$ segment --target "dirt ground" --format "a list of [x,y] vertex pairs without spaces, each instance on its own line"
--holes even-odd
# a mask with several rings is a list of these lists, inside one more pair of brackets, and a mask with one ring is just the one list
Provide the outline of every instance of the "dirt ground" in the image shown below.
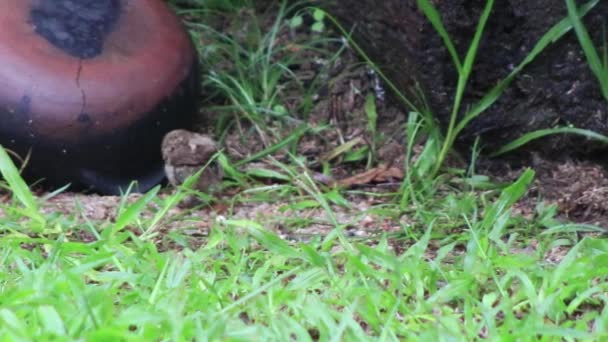
[[[316,55],[311,51],[307,52],[309,59],[292,70],[302,79],[322,76],[324,82],[317,94],[314,108],[308,118],[310,125],[325,122],[333,123],[333,128],[323,135],[305,135],[298,145],[297,154],[307,157],[313,179],[320,184],[338,183],[347,188],[365,190],[348,197],[352,206],[332,206],[337,221],[347,227],[346,233],[353,238],[364,238],[380,233],[398,233],[415,224],[407,213],[399,217],[390,217],[374,214],[369,208],[387,202],[389,197],[375,196],[398,189],[403,178],[404,130],[406,115],[400,108],[387,102],[383,85],[368,67],[360,63],[353,51],[347,48],[340,57],[328,68],[321,67],[328,63],[325,55]],[[259,203],[233,200],[246,189],[231,189],[214,194],[216,201],[198,208],[176,208],[171,210],[163,222],[161,232],[168,234],[172,231],[179,230],[194,238],[192,247],[205,236],[212,225],[227,218],[255,220],[274,230],[286,239],[300,241],[324,235],[334,227],[326,211],[320,208],[301,208],[296,211],[290,207],[291,203]],[[536,180],[525,198],[516,207],[522,216],[533,217],[539,200],[558,206],[559,219],[608,227],[608,175],[603,167],[588,161],[557,162],[536,158],[533,166],[537,172]],[[84,217],[94,222],[113,222],[120,202],[120,197],[66,192],[49,199],[44,205],[44,210],[64,213],[82,221]],[[344,163],[337,156],[334,162],[330,156],[340,144],[351,143],[355,146],[364,146],[372,141],[366,126],[365,97],[370,93],[376,95],[378,111],[378,130],[382,137],[378,143],[375,163],[371,167],[363,163]],[[266,143],[256,134],[247,135],[248,144],[242,142],[243,132],[236,124],[229,132],[221,147],[232,160],[239,160],[254,153]],[[277,43],[295,46],[313,34],[305,27],[294,31],[288,29],[279,35]],[[493,165],[491,177],[498,181],[514,180],[524,169],[514,169],[506,165]],[[320,160],[331,159],[333,179],[329,179],[321,174]],[[284,223],[299,219],[298,226],[286,228]],[[168,187],[161,191],[161,199],[175,190]],[[255,166],[273,167],[268,161],[260,160]],[[274,158],[287,161],[285,153],[279,151]],[[340,44],[327,44],[326,49],[340,49]],[[291,94],[294,101],[292,108],[297,108],[298,94]],[[223,22],[222,30],[238,26]],[[249,15],[245,14],[233,20],[245,20]],[[82,232],[84,240],[93,238]],[[133,194],[130,199],[134,200],[141,195]],[[164,233],[157,237],[162,242]]]
[[[513,79],[490,109],[471,121],[461,133],[458,142],[464,150],[480,137],[485,150],[495,150],[527,133],[541,129],[571,125],[578,128],[589,129],[604,135],[608,132],[606,124],[608,109],[596,77],[591,70],[576,35],[571,32],[551,43]],[[444,127],[448,126],[458,80],[456,68],[440,37],[434,28],[418,8],[418,2],[413,0],[386,0],[381,2],[350,0],[335,0],[332,9],[348,29],[352,29],[360,44],[367,48],[369,55],[378,63],[385,66],[385,73],[402,89],[412,88],[412,84],[419,84],[427,104]],[[563,0],[505,0],[495,2],[486,26],[475,57],[475,67],[469,78],[461,109],[472,107],[519,65],[550,28],[567,16],[567,7]],[[457,53],[463,58],[478,26],[479,19],[487,2],[466,0],[433,1]],[[605,153],[605,144],[571,134],[555,134],[527,144],[523,149],[529,148],[556,157],[566,153],[575,154]],[[599,1],[582,21],[599,52],[606,41],[603,35],[608,3]],[[411,89],[413,100],[417,89]]]

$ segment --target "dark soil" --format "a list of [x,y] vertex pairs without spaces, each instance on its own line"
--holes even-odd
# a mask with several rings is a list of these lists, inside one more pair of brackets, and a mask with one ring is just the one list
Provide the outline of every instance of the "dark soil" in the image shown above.
[[[466,128],[459,140],[460,150],[467,151],[476,137],[480,136],[487,151],[496,149],[530,131],[558,126],[572,125],[608,135],[608,107],[601,93],[597,80],[590,70],[575,34],[571,32],[549,47],[519,75],[498,101]],[[446,127],[449,119],[457,81],[457,74],[449,54],[435,30],[418,9],[415,0],[362,1],[358,0],[335,0],[330,8],[340,17],[349,30],[353,26],[357,41],[412,100],[421,97],[413,85],[419,84],[432,111]],[[496,1],[481,42],[473,71],[461,108],[469,108],[522,61],[545,32],[567,15],[564,0],[506,0]],[[486,1],[481,0],[432,1],[441,14],[444,24],[463,60]],[[607,147],[575,136],[555,135],[532,144],[525,149],[540,151],[553,158],[567,154],[574,156],[600,150],[605,151]],[[584,19],[596,46],[602,47],[602,34],[608,12],[608,2],[600,2]]]

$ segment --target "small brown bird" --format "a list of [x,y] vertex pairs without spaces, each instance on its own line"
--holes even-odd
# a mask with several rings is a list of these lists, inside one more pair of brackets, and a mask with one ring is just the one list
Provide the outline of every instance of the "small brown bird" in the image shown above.
[[219,183],[223,176],[223,171],[221,167],[218,163],[214,162],[209,163],[210,159],[218,152],[218,148],[214,140],[206,135],[181,129],[171,131],[164,136],[161,149],[163,158],[165,163],[165,173],[170,183],[174,186],[180,186],[189,176],[193,175],[206,165],[205,169],[201,174],[197,181],[193,186],[194,190],[206,192],[210,190],[213,186]]

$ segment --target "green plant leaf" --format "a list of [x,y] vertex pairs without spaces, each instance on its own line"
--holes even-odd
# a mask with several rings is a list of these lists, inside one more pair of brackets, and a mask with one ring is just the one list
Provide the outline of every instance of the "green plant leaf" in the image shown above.
[[498,150],[492,153],[490,156],[498,156],[516,149],[532,141],[549,135],[560,134],[573,134],[580,135],[592,140],[596,140],[606,144],[608,144],[608,137],[590,130],[571,127],[562,127],[560,128],[551,128],[538,130],[524,134],[524,135],[505,145]]
[[459,74],[462,72],[462,64],[461,62],[454,44],[442,21],[441,16],[437,10],[431,2],[427,0],[417,0],[417,4],[443,40],[444,44],[448,51]]
[[322,22],[315,22],[311,27],[311,29],[312,31],[320,33],[324,31],[325,27],[324,23]]
[[438,161],[434,168],[432,173],[433,177],[437,175],[445,159],[452,149],[454,143],[459,133],[457,122],[460,111],[460,108],[468,80],[473,69],[473,65],[478,52],[479,43],[481,39],[494,4],[494,0],[487,0],[479,21],[473,38],[467,52],[464,63],[459,70],[457,86],[447,131],[445,135],[445,139],[438,157]]
[[42,231],[42,230],[46,224],[46,220],[43,215],[40,214],[37,200],[30,190],[28,186],[21,176],[17,168],[4,148],[0,146],[0,172],[5,181],[7,182],[10,190],[16,198],[25,208],[22,213],[36,222],[32,228],[38,232]]
[[598,81],[604,97],[608,102],[608,66],[603,64],[587,30],[582,22],[578,8],[574,0],[566,0],[569,18],[573,26],[590,68]]
[[116,219],[116,221],[112,229],[112,235],[120,231],[130,224],[134,223],[137,218],[139,218],[142,212],[146,207],[148,203],[155,199],[159,190],[160,190],[160,186],[156,186],[141,197],[132,204],[127,207]]
[[313,17],[315,21],[319,22],[324,20],[326,13],[325,11],[319,8],[315,8],[313,12]]
[[375,137],[377,133],[377,123],[378,115],[376,105],[376,99],[374,95],[370,92],[365,99],[364,110],[366,114],[368,120],[368,124],[367,124],[369,132],[371,133],[372,137]]
[[296,15],[289,20],[289,25],[291,28],[295,28],[300,27],[303,23],[303,19],[302,15]]

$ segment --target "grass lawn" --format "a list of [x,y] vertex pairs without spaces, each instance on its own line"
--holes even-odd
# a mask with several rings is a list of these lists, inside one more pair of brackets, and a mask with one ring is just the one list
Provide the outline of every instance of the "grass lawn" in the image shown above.
[[[374,81],[374,68],[358,61],[357,48],[335,33],[325,12],[306,7],[276,6],[255,12],[245,1],[172,1],[190,31],[201,55],[204,95],[202,113],[211,119],[206,125],[222,148],[215,161],[224,167],[225,177],[214,193],[196,193],[185,185],[178,189],[157,187],[145,194],[130,194],[109,198],[71,193],[64,189],[49,194],[29,190],[5,151],[0,149],[0,171],[4,177],[0,221],[0,341],[330,341],[401,340],[446,341],[493,340],[501,341],[608,340],[608,241],[600,227],[566,221],[558,205],[529,194],[539,175],[532,169],[517,170],[509,180],[495,180],[461,164],[449,153],[459,128],[456,121],[445,139],[423,110],[400,114],[403,119],[397,124]],[[192,193],[202,198],[200,206],[181,209],[178,202]],[[383,147],[391,145],[401,158],[396,166],[389,163]],[[336,103],[327,99],[337,99],[341,108],[351,108],[346,119],[335,114]],[[470,71],[465,64],[461,78],[465,84]]]

